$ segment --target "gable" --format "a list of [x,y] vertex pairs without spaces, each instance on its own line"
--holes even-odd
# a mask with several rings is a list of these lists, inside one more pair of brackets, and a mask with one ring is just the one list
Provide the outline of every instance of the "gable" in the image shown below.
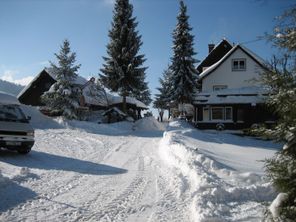
[[[202,91],[213,91],[214,86],[223,86],[229,88],[237,88],[244,87],[257,86],[261,84],[253,80],[259,79],[259,74],[262,70],[263,64],[259,61],[251,54],[243,48],[239,46],[236,46],[218,62],[206,70],[201,74],[202,87]],[[239,70],[233,70],[233,60],[245,60],[246,69],[238,71]]]
[[19,101],[24,104],[29,105],[38,106],[42,105],[41,100],[40,102],[40,97],[44,92],[48,91],[51,86],[57,81],[50,76],[44,69],[43,71],[36,76],[20,93],[18,96]]

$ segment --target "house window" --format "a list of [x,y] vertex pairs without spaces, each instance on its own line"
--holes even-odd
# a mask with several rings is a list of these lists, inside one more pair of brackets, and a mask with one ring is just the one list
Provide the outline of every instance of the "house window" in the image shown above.
[[209,121],[209,108],[204,107],[203,110],[203,121]]
[[217,91],[225,89],[227,89],[227,85],[214,85],[213,87],[213,91]]
[[231,121],[233,118],[232,107],[212,107],[211,110],[210,114],[211,120],[216,121]]
[[232,107],[226,107],[225,110],[225,120],[232,120]]
[[245,71],[246,69],[246,59],[233,59],[232,62],[232,71]]
[[211,119],[214,120],[224,120],[224,108],[222,107],[213,107],[211,110]]

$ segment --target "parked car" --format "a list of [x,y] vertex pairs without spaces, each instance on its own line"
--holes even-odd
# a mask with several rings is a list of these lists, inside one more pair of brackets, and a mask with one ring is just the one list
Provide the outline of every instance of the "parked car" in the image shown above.
[[16,97],[2,92],[0,92],[0,148],[5,148],[11,150],[15,150],[22,154],[26,154],[30,152],[32,147],[34,144],[34,130],[32,126],[31,126],[29,122],[31,118],[26,116],[21,109],[20,104]]

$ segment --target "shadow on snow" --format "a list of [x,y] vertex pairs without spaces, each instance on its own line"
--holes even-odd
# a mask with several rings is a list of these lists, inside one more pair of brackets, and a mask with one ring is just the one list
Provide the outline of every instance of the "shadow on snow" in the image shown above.
[[1,212],[4,212],[18,205],[36,197],[37,195],[35,192],[25,187],[20,186],[20,185],[13,181],[7,178],[6,180],[5,178],[5,183],[2,183],[0,189],[0,221],[1,219]]
[[115,167],[102,164],[95,163],[83,160],[75,159],[70,157],[60,156],[43,152],[37,151],[32,151],[28,154],[24,156],[17,153],[5,150],[0,150],[0,161],[4,162],[20,167],[25,167],[46,170],[59,170],[66,171],[75,172],[83,174],[100,175],[109,175],[122,174],[128,171],[125,169]]

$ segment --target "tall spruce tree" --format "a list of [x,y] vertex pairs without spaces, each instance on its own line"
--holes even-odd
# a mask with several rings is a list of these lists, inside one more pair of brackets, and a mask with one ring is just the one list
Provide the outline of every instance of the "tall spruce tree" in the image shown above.
[[145,80],[145,74],[144,71],[141,78],[143,79],[139,82],[142,83],[136,88],[134,88],[130,95],[135,98],[142,102],[146,105],[149,106],[152,101],[151,96],[150,89],[148,88],[148,84]]
[[[138,53],[142,44],[141,37],[136,29],[137,25],[136,18],[132,16],[133,11],[133,7],[129,2],[129,0],[116,0],[113,13],[114,13],[112,27],[109,33],[110,42],[107,46],[107,51],[108,57],[103,57],[105,63],[101,71],[100,78],[104,86],[114,92],[118,92],[123,98],[123,111],[126,112],[126,97],[130,95],[135,97],[147,104],[151,103],[150,96],[150,92],[145,81],[145,72],[147,68],[142,66],[145,61],[144,55]],[[140,95],[140,92],[144,92],[144,95]]]
[[173,33],[173,53],[171,69],[172,73],[172,84],[171,97],[173,101],[180,103],[186,103],[191,102],[193,98],[193,94],[196,90],[197,81],[198,75],[194,64],[198,62],[194,57],[196,54],[193,47],[194,36],[189,32],[193,29],[189,25],[188,21],[189,17],[187,14],[187,8],[182,0],[180,2],[180,11],[177,17],[177,24],[175,29]]
[[258,129],[259,133],[274,139],[285,142],[284,148],[273,157],[266,160],[265,165],[267,174],[276,189],[279,193],[267,212],[266,217],[267,221],[295,221],[296,215],[296,4],[293,8],[287,11],[279,18],[279,22],[275,29],[273,34],[267,35],[268,39],[272,41],[275,46],[279,48],[279,54],[275,56],[269,65],[269,69],[262,74],[262,82],[266,85],[270,91],[270,95],[267,101],[268,105],[273,109],[279,118],[274,129]]
[[[153,103],[153,107],[158,109],[159,114],[161,122],[163,121],[163,118],[164,110],[168,109],[169,111],[170,107],[170,100],[171,86],[172,88],[171,82],[171,78],[172,74],[169,66],[163,73],[163,77],[159,79],[160,85],[157,89],[159,92],[160,93],[155,95],[155,99]],[[170,112],[169,115],[170,117]]]
[[49,91],[44,93],[41,97],[41,101],[53,112],[62,113],[62,115],[70,119],[77,118],[75,110],[78,106],[79,97],[79,93],[75,90],[74,83],[78,75],[77,73],[81,65],[75,65],[76,61],[76,52],[71,52],[69,40],[65,39],[60,49],[59,54],[54,53],[58,61],[57,65],[56,63],[50,62],[51,66],[50,65],[49,71],[55,76],[56,82],[51,87]]

